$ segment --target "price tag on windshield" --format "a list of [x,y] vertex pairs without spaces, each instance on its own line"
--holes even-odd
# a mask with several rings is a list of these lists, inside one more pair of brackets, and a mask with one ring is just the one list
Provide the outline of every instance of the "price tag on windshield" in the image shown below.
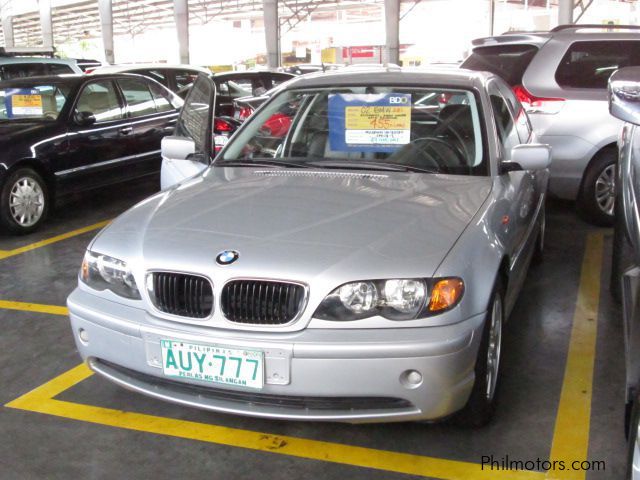
[[384,152],[392,152],[401,146],[410,142],[411,118],[411,94],[335,94],[329,96],[329,133],[331,150],[338,151]]
[[36,90],[25,89],[27,90],[19,90],[12,92],[7,96],[6,100],[7,114],[8,118],[12,118],[18,116],[42,116],[43,112],[43,106],[42,95]]

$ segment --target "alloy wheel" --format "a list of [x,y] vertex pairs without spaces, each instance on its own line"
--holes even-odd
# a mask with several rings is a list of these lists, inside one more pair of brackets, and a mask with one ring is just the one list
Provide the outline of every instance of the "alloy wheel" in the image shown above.
[[36,180],[30,177],[25,176],[18,179],[11,188],[9,195],[9,206],[10,214],[14,221],[22,227],[30,227],[36,224],[41,218],[43,214],[45,205],[45,196],[42,188]]
[[613,216],[615,197],[615,164],[609,165],[601,172],[596,181],[595,188],[595,195],[598,206],[605,214]]

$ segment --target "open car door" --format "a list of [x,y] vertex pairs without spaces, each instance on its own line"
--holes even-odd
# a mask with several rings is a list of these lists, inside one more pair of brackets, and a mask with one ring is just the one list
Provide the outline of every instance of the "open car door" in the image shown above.
[[161,188],[166,189],[201,172],[209,166],[214,156],[212,141],[212,128],[216,95],[215,83],[207,74],[199,74],[187,96],[178,118],[173,136],[165,137],[162,141],[161,149],[162,155],[161,180]]

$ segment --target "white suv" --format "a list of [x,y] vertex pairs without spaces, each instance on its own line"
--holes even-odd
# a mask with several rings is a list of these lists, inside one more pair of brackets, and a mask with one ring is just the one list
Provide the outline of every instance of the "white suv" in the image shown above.
[[502,77],[509,83],[529,114],[533,127],[541,142],[552,146],[553,154],[549,191],[558,197],[577,201],[579,211],[587,220],[600,225],[610,225],[613,221],[615,170],[617,158],[616,141],[622,122],[609,115],[607,101],[607,81],[614,71],[625,66],[640,65],[640,34],[636,26],[564,25],[547,32],[516,32],[475,40],[472,54],[462,63],[463,68],[489,71]]

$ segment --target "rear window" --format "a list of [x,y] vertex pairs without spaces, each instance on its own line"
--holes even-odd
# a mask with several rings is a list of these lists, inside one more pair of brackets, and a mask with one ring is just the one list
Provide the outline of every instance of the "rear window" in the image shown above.
[[555,74],[555,78],[560,87],[579,88],[588,88],[605,89],[610,76],[619,68],[640,65],[640,41],[580,41],[572,44],[564,56]]
[[479,71],[488,71],[504,79],[509,85],[513,86],[522,84],[522,78],[526,69],[537,52],[539,48],[533,45],[521,44],[517,45],[501,45],[475,48],[470,56],[465,60],[461,66],[463,68]]
[[7,80],[17,78],[22,78],[47,75],[48,73],[44,63],[18,63],[14,64],[8,64],[0,66],[0,80]]

